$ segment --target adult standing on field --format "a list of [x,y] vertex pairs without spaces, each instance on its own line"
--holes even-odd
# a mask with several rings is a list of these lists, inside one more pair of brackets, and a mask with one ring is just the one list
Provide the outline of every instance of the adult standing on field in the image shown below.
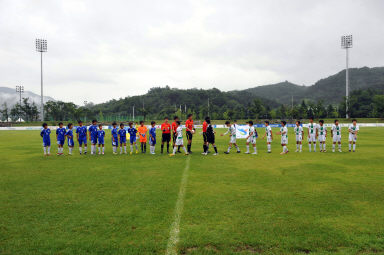
[[165,117],[164,122],[161,126],[162,134],[161,152],[162,153],[163,153],[164,145],[165,141],[167,144],[167,153],[169,153],[169,145],[171,137],[171,126],[168,121],[169,121],[168,117]]
[[[176,145],[177,135],[178,135],[177,130],[178,125],[177,123],[179,120],[178,116],[174,116],[174,121],[171,126],[173,137],[173,147],[177,146]],[[180,153],[181,153],[180,148],[180,146],[178,146],[178,148],[177,152]]]
[[188,153],[190,154],[192,153],[191,148],[193,135],[194,131],[193,116],[192,114],[188,114],[187,117],[186,124],[185,122],[186,130],[186,135],[188,140],[187,149]]
[[202,154],[208,153],[209,144],[208,142],[207,131],[208,125],[207,120],[209,120],[211,119],[207,116],[204,121],[202,126],[203,142],[203,152]]

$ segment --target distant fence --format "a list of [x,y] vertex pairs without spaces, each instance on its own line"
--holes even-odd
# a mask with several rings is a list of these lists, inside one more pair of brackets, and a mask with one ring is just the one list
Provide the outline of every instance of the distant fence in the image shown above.
[[[40,130],[43,128],[40,126],[28,126],[26,127],[0,127],[0,131],[12,130],[16,131],[35,130]],[[358,126],[361,127],[384,127],[384,123],[359,123]],[[222,125],[213,125],[214,128],[226,128],[226,125],[220,124]],[[263,128],[266,126],[263,124],[255,124],[254,127],[259,128]],[[346,124],[347,123],[340,123],[339,126],[342,127],[349,127],[350,123]],[[272,124],[269,126],[277,128],[282,126],[279,124]],[[50,130],[54,130],[58,128],[57,126],[49,126]],[[103,129],[112,129],[112,126],[103,126]],[[287,127],[295,127],[295,124],[287,124]],[[195,128],[199,128],[198,129],[202,128],[202,125],[195,125]],[[331,124],[324,124],[325,127],[330,127],[333,125]],[[154,126],[158,129],[162,126],[159,125]],[[302,127],[307,127],[308,124],[303,124]],[[148,128],[152,127],[149,125],[147,125],[147,129]],[[125,128],[128,129],[127,125]],[[243,125],[238,125],[241,126],[245,126]],[[76,125],[74,128],[76,129]]]

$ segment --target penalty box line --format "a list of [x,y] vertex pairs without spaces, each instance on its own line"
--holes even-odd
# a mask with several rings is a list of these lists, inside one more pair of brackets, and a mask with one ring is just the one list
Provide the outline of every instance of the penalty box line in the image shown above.
[[176,255],[177,253],[177,245],[179,241],[180,223],[182,213],[184,204],[184,200],[186,189],[187,184],[188,176],[190,161],[190,155],[186,160],[186,164],[183,172],[179,190],[178,197],[176,203],[174,215],[174,219],[171,226],[170,232],[169,239],[167,244],[166,255]]

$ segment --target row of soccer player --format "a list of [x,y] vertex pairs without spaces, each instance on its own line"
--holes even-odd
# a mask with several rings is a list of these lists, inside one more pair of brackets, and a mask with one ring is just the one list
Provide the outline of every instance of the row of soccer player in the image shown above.
[[[124,124],[120,123],[120,129],[115,122],[111,133],[113,153],[116,154],[120,144],[120,154],[124,153],[127,154],[127,140],[126,135],[129,134],[130,154],[134,152],[138,153],[137,138],[139,138],[142,153],[146,153],[147,137],[148,130],[143,120],[138,127],[134,127],[132,122],[129,123],[129,127],[125,129]],[[193,125],[192,115],[188,115],[186,123],[186,135],[188,140],[187,149],[184,147],[183,136],[183,128],[177,116],[174,118],[174,122],[170,125],[167,117],[161,125],[162,136],[161,143],[161,153],[163,153],[165,142],[167,146],[167,153],[169,153],[169,146],[171,138],[171,130],[173,135],[173,151],[172,156],[182,148],[187,156],[191,152],[192,140],[195,129]],[[76,129],[76,134],[79,145],[79,151],[82,155],[84,145],[84,154],[87,154],[87,148],[88,132],[91,143],[91,154],[96,154],[96,150],[98,145],[99,154],[104,154],[105,132],[102,125],[97,125],[97,121],[93,120],[91,126],[87,129],[80,120]],[[320,120],[318,124],[314,124],[312,117],[308,126],[308,139],[309,151],[312,151],[312,143],[316,153],[316,142],[319,141],[320,152],[326,152],[326,147],[327,129],[324,125],[324,121]],[[59,123],[59,127],[56,131],[56,138],[58,146],[58,155],[63,155],[63,147],[66,136],[68,141],[69,153],[71,156],[74,146],[73,125],[69,122],[67,131],[63,126],[63,123]],[[215,151],[214,155],[218,154],[215,142],[215,132],[208,116],[203,123],[203,154],[207,155],[209,145],[212,145]],[[248,121],[249,133],[246,139],[246,153],[250,154],[249,148],[251,144],[255,152],[251,154],[257,154],[256,140],[258,135],[252,121]],[[225,124],[229,130],[221,136],[229,134],[230,138],[228,149],[224,153],[228,154],[233,146],[240,152],[239,147],[236,142],[236,136],[237,122],[231,124],[228,120]],[[333,153],[337,143],[341,153],[341,127],[336,119],[331,129],[331,135],[333,139]],[[356,120],[354,119],[348,129],[349,135],[349,152],[353,144],[353,152],[356,147],[357,134],[359,130]],[[296,152],[302,152],[302,142],[304,138],[304,129],[298,120],[294,129],[296,140]],[[52,133],[45,122],[40,135],[43,137],[44,155],[50,155],[50,133]],[[283,148],[282,154],[288,153],[288,129],[285,121],[282,121],[280,131],[276,134],[281,135],[281,144]],[[152,120],[149,132],[149,137],[150,153],[155,155],[156,135],[156,123]],[[268,153],[271,153],[271,143],[273,139],[273,133],[268,121],[265,121],[265,133],[262,139],[266,138],[267,142]]]

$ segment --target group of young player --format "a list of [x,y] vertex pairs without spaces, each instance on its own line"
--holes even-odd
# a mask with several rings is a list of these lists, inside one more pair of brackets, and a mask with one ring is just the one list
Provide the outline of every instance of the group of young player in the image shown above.
[[[127,130],[122,122],[119,127],[115,121],[112,125],[111,138],[112,142],[113,154],[117,154],[120,146],[120,154],[127,154],[127,133],[129,134],[130,154],[139,153],[137,142],[138,137],[141,148],[141,153],[146,153],[147,139],[150,146],[150,154],[155,154],[156,138],[156,122],[152,121],[149,131],[143,120],[139,124],[134,126],[134,122],[129,122]],[[166,117],[160,128],[162,133],[161,144],[161,153],[163,153],[165,144],[166,144],[167,153],[171,156],[181,153],[180,149],[184,150],[185,155],[192,153],[191,149],[193,136],[195,133],[195,128],[193,123],[192,114],[189,114],[185,123],[187,141],[187,147],[184,146],[183,127],[177,116],[174,117],[174,121],[171,125]],[[76,136],[79,146],[79,154],[87,154],[87,150],[88,138],[91,144],[91,154],[98,154],[104,155],[105,139],[105,132],[102,125],[93,120],[91,125],[88,129],[84,126],[82,121],[78,121],[78,126],[76,129]],[[326,146],[327,130],[322,119],[317,125],[311,117],[307,129],[309,152],[311,152],[313,143],[313,151],[316,152],[317,140],[319,143],[320,152],[326,152]],[[63,155],[63,149],[66,137],[69,150],[68,154],[72,155],[74,144],[74,139],[73,124],[69,123],[65,129],[60,121],[59,126],[56,130],[56,138],[58,146],[58,150],[57,155]],[[209,117],[205,117],[202,128],[203,142],[203,155],[209,154],[209,147],[212,146],[214,150],[213,155],[218,155],[218,151],[215,143],[215,137],[216,133]],[[229,135],[230,139],[228,148],[224,153],[228,155],[234,145],[238,154],[240,149],[237,143],[236,135],[238,126],[236,122],[225,121],[227,131],[220,136]],[[258,137],[253,121],[248,121],[249,130],[246,140],[246,154],[257,154],[256,141]],[[338,151],[341,152],[341,128],[338,120],[335,120],[331,130],[331,135],[333,142],[332,149],[333,153],[338,143]],[[355,152],[357,136],[359,129],[356,119],[354,119],[348,129],[349,137],[349,151]],[[44,155],[50,155],[50,148],[51,144],[50,137],[51,132],[46,123],[44,123],[40,134],[43,139]],[[281,144],[283,151],[279,154],[285,154],[289,152],[287,147],[288,143],[288,129],[285,121],[281,121],[281,128],[276,134],[281,136]],[[296,121],[294,129],[296,140],[296,152],[302,152],[302,145],[304,137],[304,130],[300,121]],[[271,154],[271,145],[273,138],[272,130],[269,121],[265,121],[265,133],[262,139],[266,138],[267,146],[267,152]],[[171,133],[172,135],[172,153],[170,154]],[[250,144],[253,148],[253,153],[250,152]]]

